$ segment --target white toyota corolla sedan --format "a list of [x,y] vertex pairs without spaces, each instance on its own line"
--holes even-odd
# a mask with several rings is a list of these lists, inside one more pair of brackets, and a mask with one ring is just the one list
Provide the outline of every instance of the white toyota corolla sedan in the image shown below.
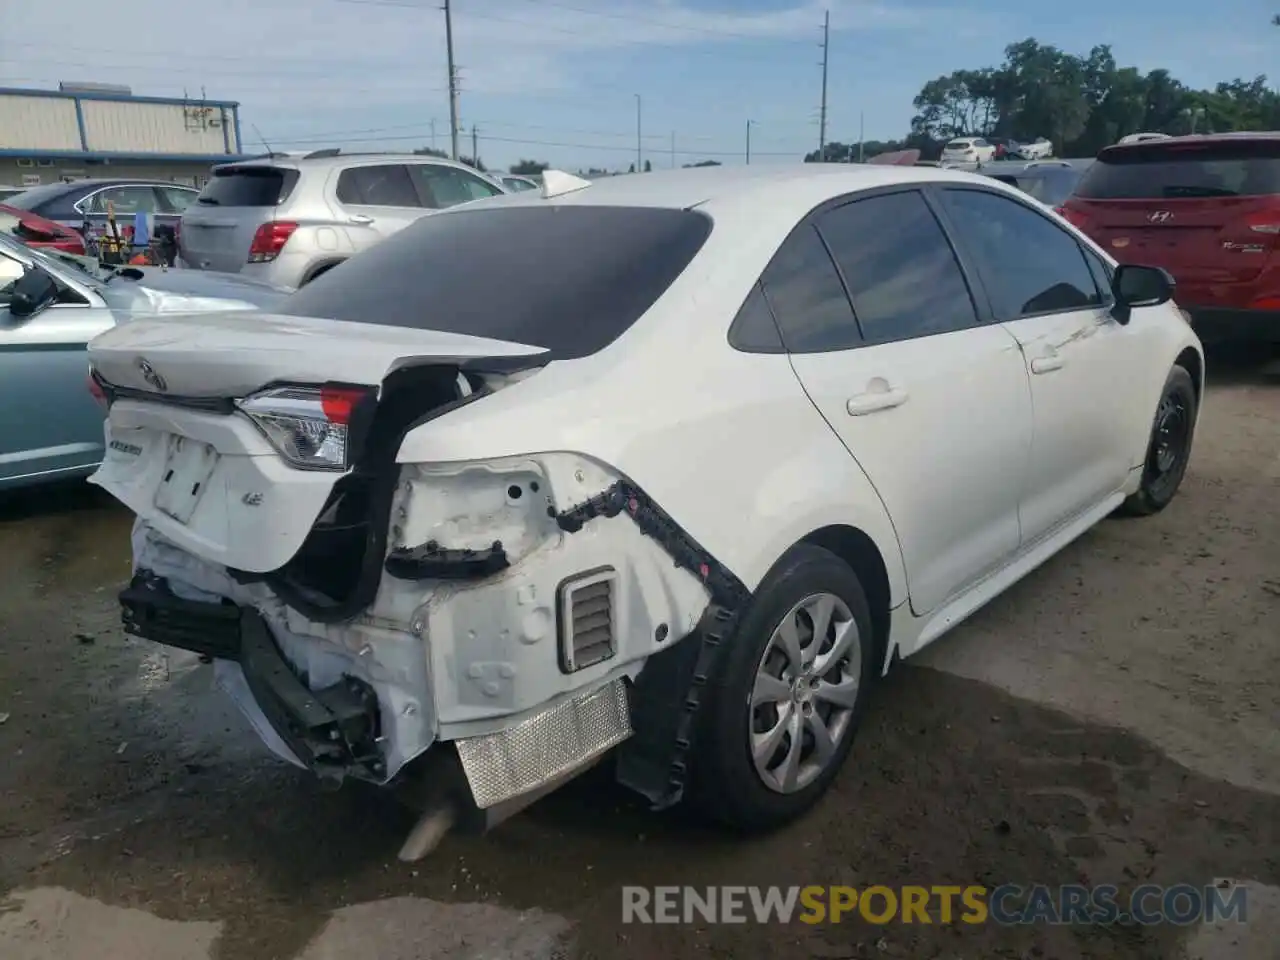
[[[130,633],[212,657],[217,678],[278,755],[323,776],[399,784],[417,772],[491,823],[610,753],[619,779],[662,807],[685,797],[736,828],[764,829],[798,816],[827,789],[848,754],[868,690],[896,659],[916,653],[1117,509],[1150,515],[1171,502],[1186,471],[1205,377],[1201,345],[1173,302],[1173,281],[1159,268],[1119,264],[1055,214],[991,178],[924,167],[794,165],[699,169],[588,181],[551,171],[538,190],[459,207],[424,219],[283,300],[278,313],[209,314],[130,323],[91,342],[92,375],[109,405],[107,458],[93,479],[135,511],[135,578],[120,598]],[[476,267],[498,258],[502,276]]]

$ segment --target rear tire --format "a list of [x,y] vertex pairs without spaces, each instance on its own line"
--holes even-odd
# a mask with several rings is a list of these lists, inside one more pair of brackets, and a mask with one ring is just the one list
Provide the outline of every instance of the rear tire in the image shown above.
[[829,787],[849,754],[870,686],[878,675],[877,651],[867,599],[855,572],[833,553],[813,545],[801,544],[793,548],[777,563],[756,592],[729,644],[721,682],[709,688],[692,760],[690,800],[700,812],[726,826],[747,832],[767,831],[790,822],[809,810]]
[[1148,516],[1163,510],[1174,498],[1184,477],[1191,453],[1198,407],[1195,385],[1191,374],[1183,367],[1175,365],[1170,372],[1160,398],[1151,432],[1140,488],[1123,502],[1118,512],[1131,516]]

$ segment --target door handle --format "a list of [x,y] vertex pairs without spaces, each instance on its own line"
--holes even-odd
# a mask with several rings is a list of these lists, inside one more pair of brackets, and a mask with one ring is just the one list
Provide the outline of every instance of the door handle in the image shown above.
[[854,416],[861,416],[897,407],[905,403],[908,398],[907,391],[900,389],[885,389],[877,391],[870,391],[856,395],[847,401],[846,408],[849,415]]
[[356,225],[368,225],[374,223],[374,218],[364,215],[357,214],[349,217],[349,223]]
[[1047,356],[1033,359],[1031,363],[1031,370],[1033,374],[1043,374],[1061,369],[1065,365],[1065,361],[1061,355],[1057,354]]

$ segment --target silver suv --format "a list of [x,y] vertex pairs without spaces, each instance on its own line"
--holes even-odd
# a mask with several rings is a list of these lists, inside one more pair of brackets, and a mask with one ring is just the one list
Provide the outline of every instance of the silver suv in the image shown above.
[[301,156],[278,155],[218,166],[195,202],[183,214],[178,233],[180,260],[190,268],[242,273],[277,285],[298,287],[432,211],[508,192],[500,185],[462,164],[433,157],[401,154],[342,154],[336,150],[321,150]]

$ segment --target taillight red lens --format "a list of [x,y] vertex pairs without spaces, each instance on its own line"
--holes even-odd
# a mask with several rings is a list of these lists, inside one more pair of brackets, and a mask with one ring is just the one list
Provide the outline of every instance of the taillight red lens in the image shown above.
[[1055,209],[1061,216],[1078,229],[1082,230],[1086,230],[1089,224],[1089,218],[1080,211],[1068,205],[1064,205]]
[[1254,232],[1272,235],[1280,235],[1280,206],[1257,211],[1245,217],[1244,222],[1248,229]]
[[248,256],[248,262],[253,263],[271,262],[278,256],[298,226],[297,222],[274,221],[260,225],[252,240]]
[[321,408],[327,420],[331,423],[344,426],[349,425],[353,411],[358,402],[367,395],[367,391],[355,388],[339,387],[323,387],[320,393]]
[[103,409],[108,406],[108,401],[105,393],[95,377],[90,373],[87,377],[87,386],[90,393]]

